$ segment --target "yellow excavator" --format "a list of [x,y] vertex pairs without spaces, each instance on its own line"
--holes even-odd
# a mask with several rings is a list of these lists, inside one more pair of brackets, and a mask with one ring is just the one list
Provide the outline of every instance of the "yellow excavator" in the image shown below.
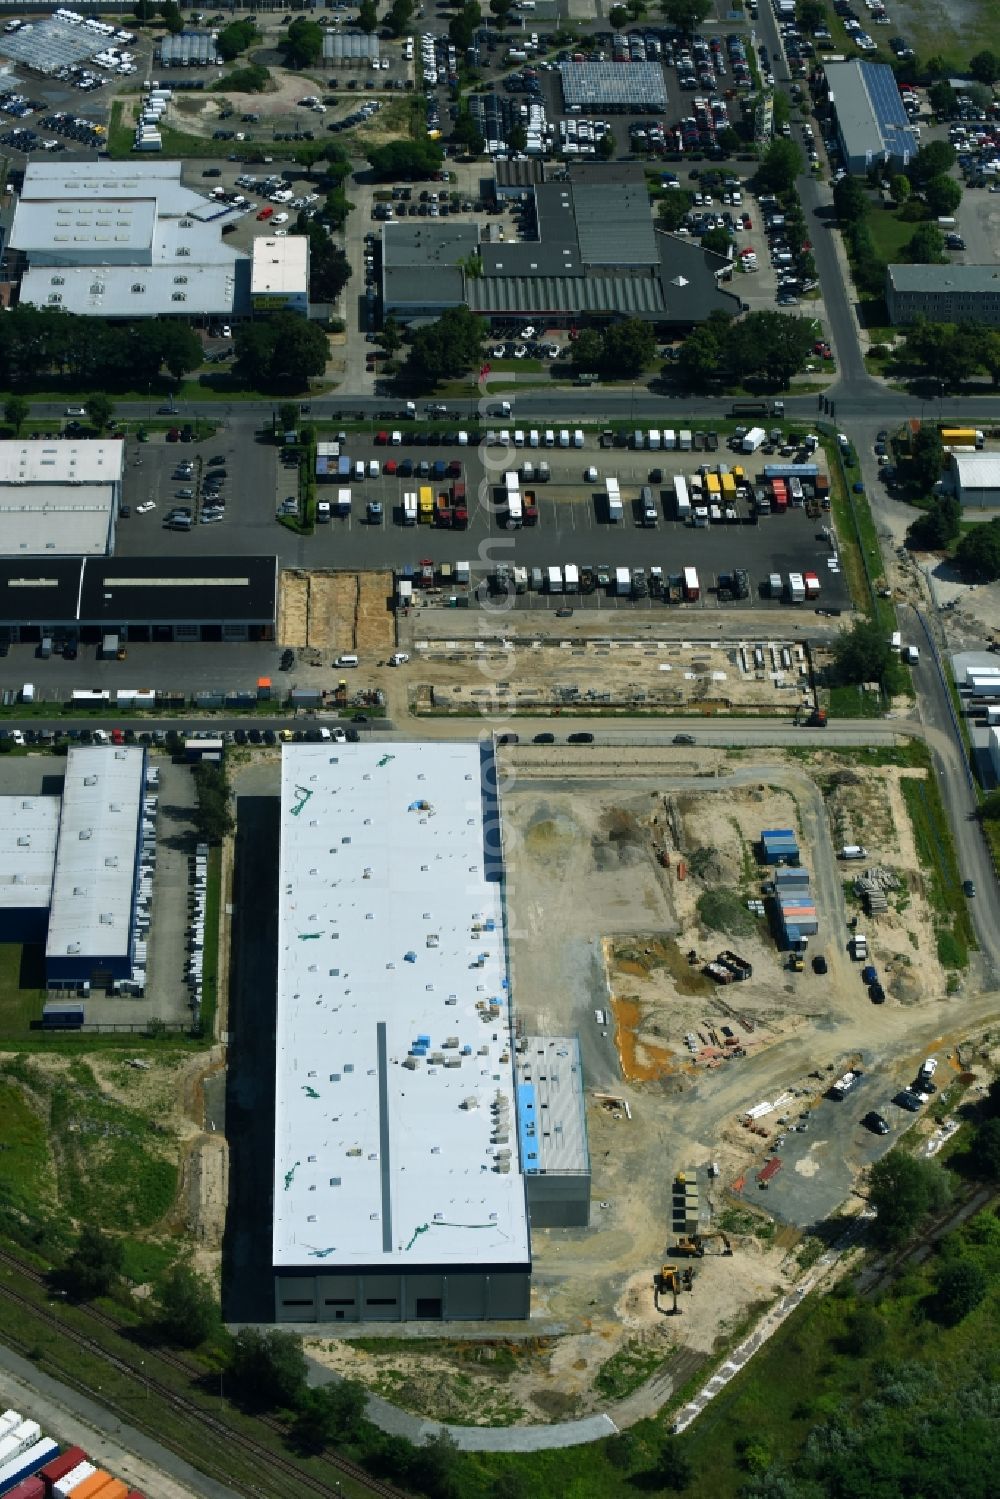
[[720,1240],[722,1244],[722,1255],[731,1256],[733,1251],[730,1239],[724,1232],[713,1232],[704,1235],[696,1234],[689,1237],[681,1237],[675,1247],[675,1252],[692,1257],[704,1257],[706,1253],[706,1244],[715,1240]]
[[681,1290],[693,1291],[694,1272],[690,1269],[681,1270],[675,1265],[663,1264],[656,1277],[655,1290],[657,1301],[661,1295],[671,1294],[673,1299],[672,1308],[666,1311],[666,1315],[678,1315],[680,1311],[678,1296]]

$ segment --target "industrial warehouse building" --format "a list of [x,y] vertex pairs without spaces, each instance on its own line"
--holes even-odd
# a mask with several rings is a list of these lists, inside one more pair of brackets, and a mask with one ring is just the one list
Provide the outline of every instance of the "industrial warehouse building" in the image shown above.
[[[568,180],[520,184],[519,196],[533,198],[538,238],[479,243],[476,225],[438,221],[386,223],[383,228],[383,294],[386,310],[404,321],[437,316],[449,308],[465,305],[479,315],[504,325],[517,318],[542,321],[548,328],[634,316],[673,330],[695,326],[719,309],[734,317],[740,310],[739,299],[721,287],[719,278],[732,272],[727,260],[702,250],[697,243],[654,228],[643,170],[628,164],[588,165],[571,167]],[[480,273],[470,276],[464,268],[473,257],[479,257]]]
[[950,473],[953,489],[963,508],[980,509],[1000,509],[1000,452],[976,452],[972,453],[951,453],[950,458]]
[[206,198],[181,184],[182,161],[159,159],[119,163],[108,161],[29,161],[10,232],[9,251],[16,252],[21,273],[20,301],[40,307],[111,318],[179,316],[190,319],[233,316],[250,311],[251,258],[230,246],[221,235],[224,222],[240,211]]
[[48,557],[0,562],[0,640],[33,644],[46,637],[96,643],[110,632],[125,641],[193,643],[198,642],[262,642],[274,639],[277,598],[277,559],[273,557],[239,557],[159,558],[86,558]]
[[51,990],[72,989],[144,981],[145,959],[141,929],[145,919],[137,914],[144,833],[154,839],[155,816],[146,800],[146,753],[141,747],[96,746],[70,748],[61,795],[0,795],[0,941],[45,945],[46,981]]
[[282,238],[258,237],[253,241],[251,283],[251,304],[254,312],[286,310],[308,314],[309,264],[310,240],[305,234]]
[[[531,1260],[528,1212],[516,1112],[512,1013],[506,950],[503,854],[493,749],[479,744],[296,745],[283,748],[281,780],[273,1232],[275,1315],[277,1322],[525,1319],[529,1314]],[[580,1084],[569,1055],[558,1059],[565,1092]],[[567,1135],[566,1164],[583,1160]],[[554,1142],[544,1161],[559,1165]]]
[[1000,269],[995,265],[949,264],[940,265],[888,265],[886,272],[886,300],[890,324],[895,327],[909,325],[921,317],[933,322],[973,322],[995,327],[1000,326]]
[[122,441],[26,440],[0,440],[0,557],[48,556],[107,556],[113,551],[124,466],[124,445]]
[[838,138],[847,172],[860,175],[877,163],[891,164],[902,172],[919,150],[919,142],[904,108],[895,75],[887,64],[855,60],[827,63],[824,69],[835,113]]
[[589,1227],[591,1178],[579,1042],[576,1037],[527,1036],[518,1039],[516,1052],[517,1112],[521,1161],[525,1176],[530,1221],[532,1228]]
[[60,798],[48,795],[2,795],[0,799],[0,943],[39,944],[45,941],[48,922],[59,824]]
[[147,753],[138,746],[72,748],[67,757],[45,953],[46,977],[50,988],[76,988],[131,980],[135,974],[137,939],[136,915]]

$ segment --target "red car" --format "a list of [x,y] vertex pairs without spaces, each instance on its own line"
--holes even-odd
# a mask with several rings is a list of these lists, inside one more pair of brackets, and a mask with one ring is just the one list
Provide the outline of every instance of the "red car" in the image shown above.
[[386,461],[383,467],[383,473],[390,476],[395,475],[398,469],[398,464],[396,460],[391,459]]
[[389,441],[388,433],[385,431],[379,431],[376,435],[374,440],[376,445],[383,446],[388,445]]
[[169,442],[178,442],[180,439],[180,431],[176,428],[170,428],[166,435],[166,440]]
[[260,221],[266,221],[273,215],[274,209],[270,206],[265,206],[257,215],[257,219]]

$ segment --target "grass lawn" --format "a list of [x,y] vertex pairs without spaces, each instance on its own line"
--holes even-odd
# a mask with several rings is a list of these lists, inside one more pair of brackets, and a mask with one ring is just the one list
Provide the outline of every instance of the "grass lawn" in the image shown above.
[[870,230],[877,254],[888,262],[897,263],[902,257],[902,250],[919,226],[920,221],[899,219],[895,210],[874,203],[865,221]]
[[31,1107],[19,1084],[13,1078],[0,1076],[0,1139],[4,1143],[0,1155],[0,1196],[30,1214],[52,1196],[54,1186],[53,1167],[47,1140],[47,1122],[41,1112]]
[[943,56],[949,65],[946,74],[955,70],[955,66],[966,67],[970,56],[983,49],[1000,52],[1000,9],[994,0],[963,0],[963,4],[948,15],[947,25],[942,27],[942,12],[938,0],[908,0],[905,27],[901,27],[920,59],[934,55]]
[[16,1040],[28,1037],[32,1020],[40,1020],[45,998],[43,952],[42,947],[23,947],[19,944],[0,944],[0,1040]]
[[842,718],[879,718],[884,710],[881,695],[867,691],[860,685],[835,685],[830,690],[829,712],[831,717]]

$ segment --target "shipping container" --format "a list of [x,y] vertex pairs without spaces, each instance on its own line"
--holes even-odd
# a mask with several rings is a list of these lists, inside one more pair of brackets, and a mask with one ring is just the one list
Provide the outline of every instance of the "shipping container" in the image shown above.
[[700,596],[700,584],[696,568],[688,566],[683,569],[683,583],[684,597],[686,601],[697,601]]
[[6,1491],[3,1499],[46,1499],[46,1488],[42,1479],[37,1474],[24,1479],[13,1488]]
[[624,515],[623,503],[621,499],[618,479],[610,476],[606,481],[606,485],[608,508],[608,518],[610,522],[615,523],[622,522]]
[[799,603],[804,602],[806,594],[804,580],[800,573],[793,572],[789,574],[787,590],[788,600],[793,603]]
[[85,1459],[52,1485],[52,1493],[55,1499],[67,1499],[75,1487],[82,1483],[84,1479],[90,1476],[97,1471],[96,1465]]
[[58,1454],[58,1445],[51,1438],[39,1438],[0,1466],[0,1494],[6,1494],[11,1489],[40,1472],[44,1465]]
[[43,1468],[38,1471],[49,1487],[57,1480],[69,1473],[81,1463],[86,1458],[86,1454],[80,1446],[71,1446],[66,1452],[47,1461]]
[[688,492],[687,482],[683,476],[677,475],[674,479],[675,506],[678,520],[685,521],[689,519],[691,511],[691,504]]

